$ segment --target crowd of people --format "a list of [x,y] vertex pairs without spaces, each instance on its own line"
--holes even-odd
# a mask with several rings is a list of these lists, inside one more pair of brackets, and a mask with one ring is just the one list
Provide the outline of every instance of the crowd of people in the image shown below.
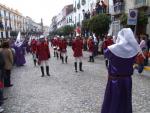
[[24,41],[20,39],[20,33],[19,33],[17,38],[16,41],[12,40],[6,39],[2,41],[1,40],[0,46],[0,112],[3,112],[4,109],[1,106],[3,104],[4,100],[8,99],[4,97],[3,94],[3,88],[6,87],[11,87],[14,85],[11,82],[11,71],[14,64],[17,66],[21,66],[25,64],[25,60],[24,53],[25,55],[24,46],[25,46],[23,42]]
[[92,11],[91,13],[89,10],[85,11],[84,9],[82,10],[83,14],[84,20],[89,19],[94,16],[100,14],[108,12],[107,11],[107,7],[109,6],[105,5],[107,4],[103,2],[105,1],[98,1],[95,6],[95,7]]
[[[88,50],[89,54],[89,62],[95,63],[94,57],[97,55],[100,46],[101,50],[104,55],[105,59],[106,67],[108,71],[108,81],[101,113],[132,113],[132,98],[131,100],[132,92],[132,80],[131,75],[133,74],[134,68],[138,69],[138,73],[142,73],[145,65],[148,65],[149,52],[150,44],[149,35],[140,35],[140,40],[136,40],[135,36],[130,28],[124,28],[119,32],[117,37],[112,36],[109,34],[105,35],[103,41],[98,39],[94,33],[93,36],[89,36],[88,40],[83,39],[81,35],[77,33],[75,37],[73,38],[72,43],[72,48],[74,59],[74,69],[76,73],[79,71],[84,72],[83,67],[83,49]],[[33,57],[33,62],[34,66],[40,65],[41,73],[41,77],[45,77],[45,68],[46,70],[46,75],[51,76],[49,69],[49,60],[52,56],[50,50],[49,41],[45,35],[38,36],[36,35],[32,36],[27,40],[21,38],[21,34],[19,33],[15,41],[13,40],[5,40],[1,42],[0,49],[0,113],[4,110],[1,106],[6,98],[3,95],[3,87],[12,87],[13,85],[11,82],[11,72],[13,65],[19,66],[23,66],[26,62],[25,57],[25,53],[31,53]],[[56,59],[61,60],[62,64],[66,64],[67,66],[68,61],[67,40],[64,36],[60,36],[56,35],[51,40],[51,46],[54,52],[53,54]],[[133,68],[134,63],[139,64]]]

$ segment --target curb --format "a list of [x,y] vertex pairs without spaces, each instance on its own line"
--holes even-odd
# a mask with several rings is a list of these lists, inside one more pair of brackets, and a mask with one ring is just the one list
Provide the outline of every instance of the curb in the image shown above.
[[146,71],[150,71],[150,66],[145,66],[144,69]]

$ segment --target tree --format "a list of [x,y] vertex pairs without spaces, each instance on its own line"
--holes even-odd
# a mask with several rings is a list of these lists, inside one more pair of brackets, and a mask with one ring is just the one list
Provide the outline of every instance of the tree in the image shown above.
[[89,23],[89,27],[90,31],[96,34],[97,35],[101,35],[107,33],[109,29],[109,25],[111,21],[109,16],[105,14],[100,14],[96,16],[95,16],[91,19],[90,19]]
[[[137,33],[140,34],[147,32],[146,31],[146,26],[148,23],[148,15],[145,14],[145,12],[141,11],[138,13],[137,26]],[[135,26],[129,25],[127,25],[127,20],[128,18],[127,14],[123,13],[125,14],[122,14],[120,18],[121,24],[125,27],[129,27],[133,29],[134,29]]]
[[67,36],[73,33],[75,28],[74,26],[73,26],[68,25],[64,26],[54,31],[50,32],[50,35],[54,36],[55,35],[60,35],[61,36],[62,35]]
[[65,36],[69,35],[74,32],[74,26],[67,25],[63,27],[62,26],[63,35],[65,35]]
[[126,13],[123,13],[120,17],[120,23],[124,26],[128,25],[127,24],[127,19],[128,17]]
[[89,25],[90,19],[86,19],[88,20],[83,20],[82,23],[82,29],[83,31],[88,30],[89,30]]
[[140,13],[139,11],[138,19],[137,23],[138,21],[138,25],[141,25],[146,26],[148,23],[148,15],[144,14],[146,13],[142,11]]
[[145,34],[146,32],[146,27],[148,23],[148,15],[146,15],[146,13],[142,11],[140,12],[139,13],[137,23],[138,23],[137,26],[137,33],[140,34]]

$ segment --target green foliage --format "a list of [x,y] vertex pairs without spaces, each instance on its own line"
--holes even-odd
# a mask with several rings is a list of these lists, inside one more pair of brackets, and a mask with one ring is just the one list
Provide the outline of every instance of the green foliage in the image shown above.
[[82,23],[82,30],[84,31],[85,30],[89,30],[89,25],[90,19],[86,19],[88,20],[83,20]]
[[145,12],[139,12],[138,19],[138,25],[143,25],[144,26],[148,24],[148,15],[145,14]]
[[[148,17],[145,13],[145,12],[142,11],[138,13],[138,17],[137,24],[140,25],[144,26],[148,24]],[[127,24],[127,20],[128,18],[127,13],[126,15],[125,13],[121,15],[120,20],[122,25],[126,26]]]
[[123,13],[120,17],[120,23],[124,26],[128,25],[127,24],[127,19],[128,17],[126,13]]
[[74,28],[75,30],[74,26],[67,25],[65,26],[60,28],[55,31],[51,32],[50,35],[62,35],[67,36],[74,32]]
[[68,25],[63,27],[62,26],[62,31],[64,35],[65,36],[70,34],[74,32],[74,26],[70,26]]
[[109,29],[109,25],[111,21],[109,16],[105,14],[100,14],[96,16],[95,16],[91,19],[90,19],[89,23],[89,27],[90,31],[96,34],[97,35],[101,35],[107,33]]

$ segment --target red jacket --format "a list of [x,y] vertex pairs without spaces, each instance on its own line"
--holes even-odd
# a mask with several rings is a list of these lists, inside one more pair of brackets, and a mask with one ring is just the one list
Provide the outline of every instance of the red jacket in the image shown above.
[[103,43],[102,48],[105,49],[109,48],[107,47],[113,44],[113,40],[110,38],[106,39]]
[[80,39],[75,39],[72,44],[72,48],[74,53],[74,57],[82,57],[83,55],[82,48],[83,50],[83,41]]
[[53,46],[57,46],[57,39],[53,39],[52,42]]
[[50,57],[50,52],[48,44],[44,42],[39,42],[37,45],[37,53],[38,59],[39,61],[48,60]]
[[36,52],[37,46],[37,42],[34,38],[31,42],[31,50],[34,54]]
[[94,52],[94,42],[91,38],[88,42],[89,53],[90,52]]
[[[60,51],[61,41],[58,37],[57,42],[57,47],[58,51]],[[58,48],[59,48],[59,49],[58,50]]]
[[62,52],[66,52],[67,50],[67,41],[65,40],[61,40],[60,45],[60,51]]

